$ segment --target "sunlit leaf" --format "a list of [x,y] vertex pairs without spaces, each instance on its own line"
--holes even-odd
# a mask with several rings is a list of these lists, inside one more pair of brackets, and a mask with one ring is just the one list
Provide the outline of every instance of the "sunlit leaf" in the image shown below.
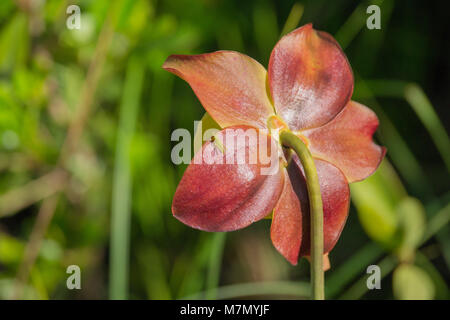
[[420,201],[414,198],[408,197],[400,202],[396,209],[399,220],[400,231],[402,234],[401,244],[398,250],[402,258],[406,259],[410,258],[417,246],[423,238],[426,227],[426,220],[424,208]]
[[[369,178],[361,182],[350,184],[352,200],[357,209],[360,221],[364,229],[371,238],[380,243],[389,247],[393,247],[395,243],[395,235],[398,223],[395,208],[398,201],[398,192],[395,193],[389,192],[390,186],[387,185],[387,180],[382,176],[387,172],[383,163],[376,172]],[[382,161],[386,162],[387,160]]]
[[432,281],[426,272],[416,266],[408,264],[402,264],[394,271],[393,278],[393,290],[396,298],[402,300],[428,300],[433,299],[435,293],[435,289]]

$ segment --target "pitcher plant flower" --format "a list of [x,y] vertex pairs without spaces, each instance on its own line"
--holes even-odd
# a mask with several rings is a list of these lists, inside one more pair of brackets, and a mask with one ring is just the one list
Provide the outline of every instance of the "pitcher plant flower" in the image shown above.
[[[267,71],[261,64],[246,55],[232,51],[224,51],[195,55],[171,55],[162,67],[187,81],[207,112],[219,125],[222,129],[211,141],[207,141],[195,155],[176,189],[172,206],[173,215],[182,222],[196,229],[218,232],[241,229],[267,216],[272,212],[271,239],[276,249],[294,266],[300,257],[311,255],[310,232],[310,202],[304,165],[296,154],[285,148],[286,144],[280,138],[280,133],[288,133],[300,139],[313,156],[323,208],[323,254],[328,253],[335,245],[342,231],[348,215],[350,198],[349,183],[363,180],[374,172],[385,155],[385,148],[377,145],[371,139],[378,125],[378,119],[374,112],[362,104],[351,100],[354,83],[352,70],[342,49],[332,36],[327,33],[313,29],[312,24],[307,24],[282,37],[272,51]],[[259,160],[255,163],[226,163],[225,158],[240,156],[257,151],[266,141],[271,147],[267,149],[281,159],[276,171],[268,176],[260,173],[266,165]],[[227,148],[225,136],[232,134],[239,136],[248,129],[257,130],[261,140]]]

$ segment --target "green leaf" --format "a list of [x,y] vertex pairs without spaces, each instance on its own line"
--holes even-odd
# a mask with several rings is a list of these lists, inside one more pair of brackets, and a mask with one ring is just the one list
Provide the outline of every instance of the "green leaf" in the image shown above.
[[13,16],[9,22],[2,30],[0,34],[0,71],[6,72],[11,71],[18,67],[23,66],[27,57],[29,48],[29,40],[27,18],[24,13],[18,13]]
[[399,249],[400,259],[411,259],[417,246],[419,245],[425,233],[426,225],[425,209],[419,200],[411,197],[407,197],[400,202],[396,209],[399,220],[399,227],[402,235]]
[[[210,129],[214,129],[221,130],[221,128],[213,118],[206,112],[198,124],[199,125],[195,128],[194,141],[194,154],[200,149],[204,142],[203,138],[205,138],[205,132],[209,130]],[[196,141],[202,143],[195,143]]]
[[441,155],[447,167],[447,170],[450,171],[450,139],[439,117],[430,101],[422,89],[417,84],[410,84],[406,86],[404,94],[406,99],[430,134],[432,139]]
[[24,248],[24,244],[15,238],[8,235],[4,233],[0,233],[0,261],[3,265],[14,264],[18,263],[22,257]]
[[388,161],[384,159],[383,163],[374,175],[361,182],[350,184],[352,200],[357,209],[359,219],[362,226],[370,238],[389,248],[395,247],[396,241],[396,232],[398,223],[395,209],[402,196],[402,191],[393,182],[388,180],[385,176],[389,176],[388,167],[384,164]]
[[393,290],[395,298],[402,300],[430,300],[434,298],[435,292],[434,284],[428,274],[420,268],[416,266],[408,264],[402,264],[394,271],[393,278]]

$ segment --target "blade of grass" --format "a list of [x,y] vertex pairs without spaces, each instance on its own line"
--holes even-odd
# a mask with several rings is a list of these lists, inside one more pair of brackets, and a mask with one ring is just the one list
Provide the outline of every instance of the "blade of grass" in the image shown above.
[[[184,251],[174,263],[170,277],[172,287],[178,287],[178,288],[175,298],[180,299],[185,296],[194,294],[201,291],[205,288],[206,277],[205,277],[204,266],[207,266],[210,259],[211,246],[210,239],[210,234],[205,232],[206,233],[200,233],[195,246],[191,249]],[[180,279],[181,283],[177,284],[176,280]]]
[[226,237],[226,232],[217,232],[212,235],[212,243],[207,276],[206,283],[206,299],[216,299],[216,289],[218,285],[220,277],[221,266]]
[[[360,3],[341,27],[335,35],[335,38],[344,50],[358,34],[361,30],[366,24],[367,15],[366,10],[369,4],[366,0],[365,2]],[[379,0],[372,3],[376,5],[381,6],[384,0]]]
[[[215,289],[217,299],[229,299],[243,297],[267,295],[268,296],[278,295],[300,297],[307,299],[310,295],[310,284],[305,282],[274,281],[275,282],[266,282],[246,283],[223,286]],[[208,295],[208,290],[204,292],[200,292],[183,298],[183,300],[191,300],[202,299]]]
[[[439,218],[443,220],[439,223],[447,223],[445,226],[439,229],[437,224],[433,226],[428,226],[430,232],[430,228],[436,228],[440,230],[436,234],[436,239],[438,240],[441,251],[448,268],[450,269],[450,226],[447,221],[450,221],[450,208],[445,209],[445,204],[450,204],[450,190],[440,198],[434,200],[426,206],[426,210],[430,213],[430,217],[434,217],[438,214],[444,215]],[[445,210],[447,210],[447,220],[442,218],[446,216]],[[434,222],[433,223],[437,222],[437,220]]]
[[[408,83],[403,81],[393,80],[369,80],[365,82],[376,97],[390,97],[404,99],[408,102],[418,117],[429,133],[443,160],[448,170],[450,171],[450,139],[443,125],[431,103],[421,87],[414,83]],[[362,92],[362,96],[369,94],[368,92]]]
[[295,29],[298,25],[303,15],[304,10],[304,6],[303,5],[299,3],[295,3],[292,7],[292,8],[287,18],[281,33],[280,37],[286,34]]
[[[344,294],[339,297],[339,299],[344,300],[356,300],[361,298],[368,290],[366,280],[367,282],[367,275],[365,275],[349,288]],[[380,278],[382,279],[390,273],[394,269],[397,264],[397,260],[392,256],[388,256],[383,259],[377,264],[380,268],[381,272]]]
[[450,221],[450,204],[447,204],[447,205],[434,215],[429,221],[427,225],[427,230],[423,239],[422,242],[423,243],[427,241],[442,228],[447,225]]
[[[401,98],[400,99],[404,97],[404,89],[408,83],[404,81],[398,80],[393,80],[385,79],[381,80],[365,79],[364,84],[370,91],[363,90],[359,90],[356,94],[357,94],[357,98],[362,99],[370,98],[374,95],[378,97]],[[355,86],[359,86],[359,82],[357,82]]]
[[[409,149],[407,145],[396,129],[394,125],[384,113],[382,109],[376,101],[375,97],[378,96],[378,92],[372,92],[372,87],[367,85],[365,81],[360,80],[355,87],[354,99],[368,98],[372,101],[371,107],[377,114],[380,119],[382,136],[389,137],[381,142],[387,145],[389,154],[399,170],[410,186],[417,192],[431,197],[431,187],[417,160]],[[366,17],[365,9],[369,4],[366,1],[357,7],[334,36],[344,50],[347,47],[365,25]],[[390,88],[392,93],[394,87],[387,85],[385,81],[381,87],[384,88]],[[382,6],[384,2],[381,0],[371,4]],[[356,78],[358,73],[354,70]],[[388,19],[391,17],[388,14]]]
[[136,58],[132,57],[128,63],[123,93],[120,107],[119,124],[116,148],[113,182],[112,201],[112,210],[110,240],[111,244],[110,267],[110,278],[109,297],[112,299],[126,299],[128,295],[129,248],[131,192],[130,159],[130,145],[133,135],[139,107],[139,102],[144,74],[144,69]]
[[406,143],[397,130],[395,126],[384,112],[376,99],[375,94],[366,82],[359,77],[358,77],[358,89],[354,96],[355,100],[362,98],[370,99],[370,105],[380,119],[380,140],[388,149],[388,154],[396,166],[397,169],[408,184],[410,188],[419,194],[425,195],[429,198],[431,198],[433,189],[419,163],[411,151]]
[[31,205],[43,199],[45,199],[63,190],[67,182],[67,173],[58,167],[49,173],[29,182],[22,186],[8,191],[0,196],[0,218],[10,216]]
[[411,106],[431,136],[431,137],[446,165],[448,171],[450,171],[450,139],[432,105],[422,89],[417,84],[408,84],[405,89],[404,94],[406,100]]
[[351,281],[365,270],[367,266],[371,264],[382,256],[384,251],[381,247],[374,243],[370,242],[357,252],[351,256],[348,260],[331,273],[326,279],[326,293],[327,299],[332,299]]
[[[399,170],[410,186],[417,192],[431,197],[431,187],[416,158],[398,132],[394,125],[384,113],[382,109],[374,98],[379,95],[372,91],[372,87],[367,85],[365,81],[360,80],[355,87],[355,91],[353,97],[355,100],[363,98],[372,100],[371,107],[377,114],[380,119],[382,135],[390,138],[382,140],[383,144],[387,145],[389,154]],[[341,47],[345,49],[357,35],[362,28],[364,28],[367,16],[365,10],[369,4],[366,1],[357,7],[335,35],[336,40],[340,43]],[[380,0],[373,4],[382,6],[385,1]],[[383,88],[392,87],[384,83]],[[354,71],[356,77],[358,72]],[[388,19],[391,17],[388,14]]]

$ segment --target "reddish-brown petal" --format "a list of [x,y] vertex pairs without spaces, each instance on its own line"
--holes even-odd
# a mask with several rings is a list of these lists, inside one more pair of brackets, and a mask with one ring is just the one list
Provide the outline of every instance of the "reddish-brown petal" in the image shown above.
[[[302,240],[302,209],[299,197],[302,197],[302,203],[307,205],[307,198],[304,197],[306,189],[302,189],[298,197],[294,190],[288,175],[287,170],[283,170],[285,175],[284,186],[283,191],[277,204],[274,209],[273,214],[271,228],[271,236],[272,242],[275,247],[291,264],[296,265],[298,260],[299,253]],[[300,185],[300,189],[304,187],[304,185]],[[298,170],[296,174],[299,174]]]
[[271,54],[268,71],[270,89],[276,111],[289,126],[291,130],[301,130],[321,126],[329,121],[342,110],[351,97],[353,90],[353,76],[351,68],[344,53],[332,36],[324,32],[314,30],[310,23],[284,36],[276,45]]
[[332,121],[321,127],[304,131],[300,133],[308,139],[310,144],[309,147],[314,157],[326,160],[332,163],[343,171],[349,182],[359,181],[366,178],[374,172],[381,162],[386,152],[385,148],[377,145],[373,142],[372,137],[378,126],[378,119],[374,112],[365,106],[351,100],[347,105]]
[[[315,159],[315,163],[318,175],[322,198],[324,218],[324,253],[331,251],[338,239],[341,233],[348,215],[350,195],[348,184],[344,175],[339,169],[326,161]],[[306,183],[302,166],[296,155],[293,155],[293,160],[288,167],[289,177],[296,193],[301,202],[302,220],[302,241],[300,249],[300,256],[306,256],[310,255],[310,215],[309,206]]]
[[222,128],[235,125],[248,125],[260,128],[265,128],[267,119],[274,111],[266,91],[266,81],[267,73],[264,67],[255,60],[243,54],[232,51],[218,51],[212,53],[196,55],[171,55],[163,65],[163,68],[177,75],[188,82],[206,110],[211,116]]
[[[272,146],[272,153],[277,157],[278,147],[273,139],[254,128],[246,126],[236,126],[224,129],[216,135],[214,141],[206,142],[195,156],[186,171],[175,193],[172,206],[172,211],[175,217],[191,227],[207,231],[230,231],[243,228],[258,220],[263,219],[275,206],[278,200],[284,184],[284,177],[278,163],[275,171],[266,176],[263,171],[271,164],[263,165],[260,156],[252,159],[252,155],[259,152],[260,144],[266,143]],[[245,135],[250,136],[253,131],[262,138],[260,143],[252,138],[239,141]],[[238,160],[243,158],[247,161]]]

